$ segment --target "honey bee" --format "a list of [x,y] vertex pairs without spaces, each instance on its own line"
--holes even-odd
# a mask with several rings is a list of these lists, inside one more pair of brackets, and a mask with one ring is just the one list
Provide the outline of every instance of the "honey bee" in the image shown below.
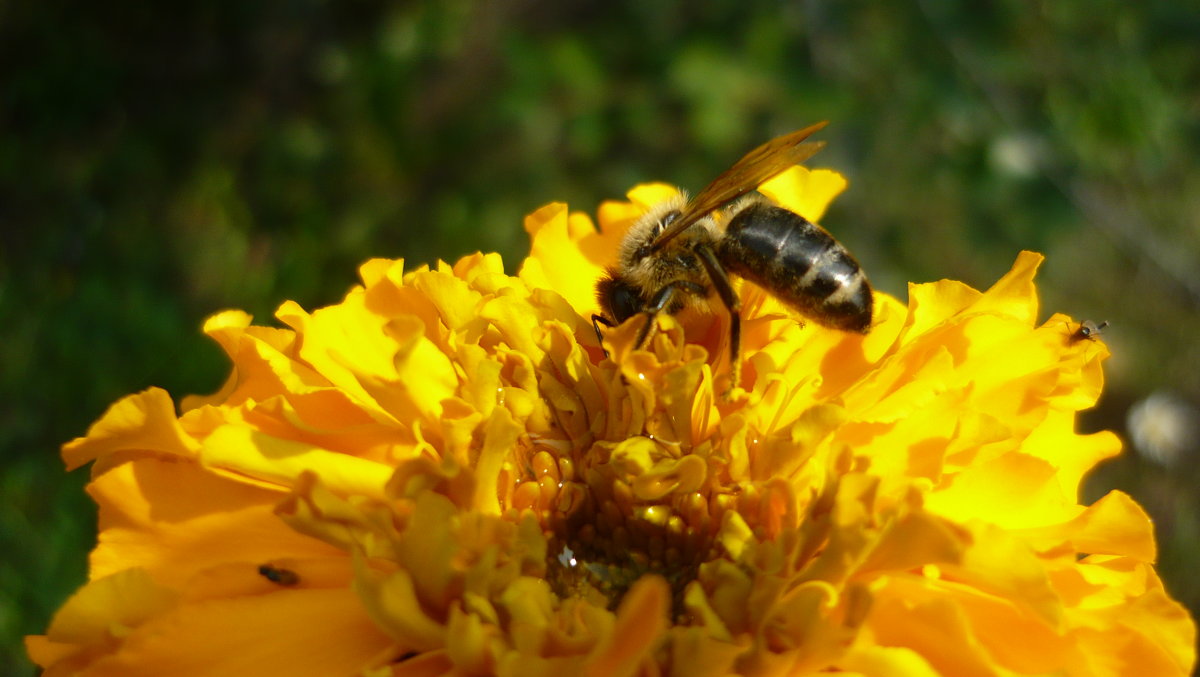
[[764,182],[817,153],[825,143],[804,141],[827,123],[822,122],[776,138],[751,151],[690,200],[682,193],[653,207],[630,228],[621,245],[618,262],[597,282],[596,291],[602,314],[591,316],[597,336],[602,342],[600,324],[610,328],[641,312],[648,317],[634,341],[639,349],[649,342],[659,313],[675,314],[688,307],[709,308],[715,296],[730,314],[731,388],[740,384],[740,300],[730,280],[730,273],[755,283],[804,316],[824,326],[844,331],[868,333],[872,321],[873,293],[858,263],[841,244],[817,224],[752,192]]
[[258,573],[268,580],[282,586],[289,586],[296,585],[300,580],[298,574],[291,570],[279,567],[269,564],[263,564],[258,567]]
[[1071,334],[1070,339],[1070,343],[1075,343],[1081,340],[1097,340],[1109,323],[1106,320],[1099,323],[1089,320],[1084,320],[1079,325]]

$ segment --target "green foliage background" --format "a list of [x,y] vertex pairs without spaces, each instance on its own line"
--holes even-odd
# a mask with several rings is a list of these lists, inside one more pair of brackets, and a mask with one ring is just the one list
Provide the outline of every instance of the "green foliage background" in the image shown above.
[[[1129,406],[1152,392],[1171,391],[1193,405],[1200,400],[1200,173],[1200,8],[1168,0],[840,3],[749,0],[704,3],[421,0],[407,3],[290,1],[107,4],[17,1],[0,3],[0,550],[0,674],[30,674],[18,638],[43,630],[54,609],[85,579],[85,557],[95,538],[95,509],[82,491],[87,471],[65,474],[56,451],[120,396],[157,384],[177,395],[215,390],[228,370],[224,358],[198,331],[204,317],[227,306],[247,309],[265,323],[285,298],[311,308],[334,302],[355,282],[355,265],[371,256],[450,260],[476,250],[501,251],[513,272],[527,245],[521,217],[550,200],[588,211],[638,182],[661,179],[696,189],[752,146],[776,134],[827,118],[827,148],[811,164],[839,169],[852,183],[824,223],[854,251],[879,288],[904,299],[907,282],[953,277],[984,288],[1007,269],[1020,249],[1038,249],[1050,257],[1039,280],[1045,309],[1113,323],[1105,337],[1114,351],[1105,399],[1080,425],[1123,431]],[[1175,465],[1163,468],[1131,451],[1094,474],[1087,499],[1117,487],[1133,493],[1155,517],[1167,586],[1195,610],[1200,604],[1196,440],[1192,437]]]

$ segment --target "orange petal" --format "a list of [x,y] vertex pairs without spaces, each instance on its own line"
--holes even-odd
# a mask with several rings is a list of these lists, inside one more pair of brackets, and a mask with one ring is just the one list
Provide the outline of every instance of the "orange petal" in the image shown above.
[[940,595],[930,595],[923,598],[902,598],[898,596],[886,595],[876,600],[868,621],[877,643],[883,646],[909,648],[925,658],[940,675],[974,675],[985,676],[1002,674],[993,666],[993,659],[971,634],[965,616],[951,601]]
[[270,594],[228,599],[219,599],[183,605],[138,627],[126,640],[118,652],[92,664],[87,674],[103,677],[234,675],[287,675],[291,677],[353,674],[403,652],[368,619],[357,596],[350,589],[310,589],[306,590],[283,590]]
[[129,569],[90,582],[74,594],[55,615],[47,632],[47,637],[51,642],[81,644],[102,643],[110,638],[122,638],[132,629],[169,610],[176,604],[178,597],[175,592],[158,584],[143,569]]
[[219,477],[197,466],[146,459],[121,466],[95,479],[88,489],[100,507],[100,542],[91,558],[92,577],[101,577],[132,567],[143,567],[161,582],[178,586],[200,570],[228,560],[258,562],[280,557],[318,557],[343,554],[318,541],[294,532],[273,513],[274,506],[284,495]]
[[864,642],[862,646],[856,646],[837,662],[837,667],[855,676],[868,677],[943,677],[943,673],[937,671],[917,652],[907,648],[878,646]]

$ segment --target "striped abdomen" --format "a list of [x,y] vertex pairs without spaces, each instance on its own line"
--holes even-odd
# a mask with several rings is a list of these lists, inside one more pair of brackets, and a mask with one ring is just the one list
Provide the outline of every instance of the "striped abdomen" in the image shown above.
[[867,332],[872,321],[872,292],[860,266],[844,247],[822,228],[789,210],[764,202],[755,202],[738,211],[729,222],[718,252],[721,263],[730,272],[756,283],[804,315],[825,326],[846,331]]

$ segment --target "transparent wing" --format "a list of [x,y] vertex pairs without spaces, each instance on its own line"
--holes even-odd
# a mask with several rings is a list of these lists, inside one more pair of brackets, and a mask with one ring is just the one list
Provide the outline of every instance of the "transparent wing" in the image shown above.
[[754,190],[761,184],[792,166],[808,159],[824,146],[824,142],[802,143],[810,135],[826,126],[827,122],[823,121],[800,130],[777,137],[752,150],[709,184],[685,205],[681,213],[651,244],[651,250],[658,249],[703,217],[729,202]]

